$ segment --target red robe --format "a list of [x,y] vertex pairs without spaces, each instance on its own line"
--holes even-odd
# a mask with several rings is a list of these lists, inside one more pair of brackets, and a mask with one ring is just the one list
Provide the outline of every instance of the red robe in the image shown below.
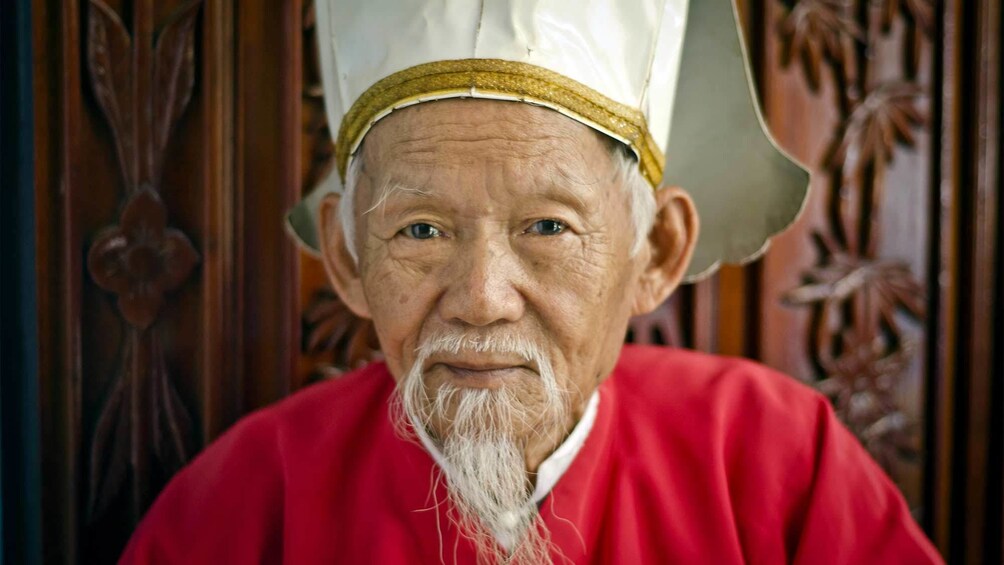
[[[939,556],[912,519],[897,489],[835,417],[828,402],[810,388],[753,362],[670,349],[626,346],[613,375],[601,385],[597,420],[579,454],[542,504],[541,511],[558,551],[554,563],[691,563],[912,564],[941,562]],[[139,526],[125,552],[122,563],[350,563],[355,564],[476,563],[473,549],[449,521],[445,504],[434,507],[431,490],[436,473],[434,461],[420,445],[397,437],[387,413],[394,383],[384,364],[374,364],[339,379],[315,385],[276,405],[248,416],[215,442],[173,479]],[[437,485],[437,500],[446,500],[445,488]]]

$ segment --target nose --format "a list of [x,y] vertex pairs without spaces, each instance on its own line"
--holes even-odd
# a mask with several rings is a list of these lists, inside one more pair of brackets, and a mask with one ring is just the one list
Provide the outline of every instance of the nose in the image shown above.
[[478,238],[457,250],[457,254],[451,267],[444,275],[448,278],[446,292],[442,295],[439,306],[443,320],[475,326],[486,326],[501,322],[514,322],[522,317],[524,310],[524,299],[516,285],[522,271],[512,249],[506,241],[491,240],[487,238]]

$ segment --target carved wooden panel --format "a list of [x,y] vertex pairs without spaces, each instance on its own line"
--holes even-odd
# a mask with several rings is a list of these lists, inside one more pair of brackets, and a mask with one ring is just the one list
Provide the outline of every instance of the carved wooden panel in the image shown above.
[[[856,3],[832,0],[801,0],[788,2],[778,29],[781,66],[789,67],[797,60],[810,90],[828,100],[836,117],[823,153],[806,155],[817,177],[815,198],[823,215],[807,220],[813,224],[811,236],[819,255],[816,264],[802,271],[803,283],[791,289],[782,297],[787,305],[812,308],[807,347],[815,370],[798,376],[810,378],[832,401],[839,416],[900,485],[915,510],[921,503],[920,483],[915,479],[921,462],[922,390],[908,392],[914,410],[902,407],[904,389],[917,388],[907,373],[916,372],[922,355],[923,334],[919,324],[926,316],[925,266],[909,262],[909,255],[921,255],[926,248],[923,229],[928,210],[919,209],[920,222],[907,228],[915,233],[892,233],[892,244],[885,244],[890,219],[882,210],[924,193],[924,180],[892,175],[893,158],[916,146],[930,125],[922,105],[930,87],[918,73],[931,64],[927,38],[933,31],[933,7],[925,0]],[[913,212],[900,207],[896,215]],[[824,79],[831,87],[821,93]]]
[[[818,387],[831,398],[839,415],[898,483],[916,517],[952,562],[999,562],[1000,548],[983,532],[1001,529],[1001,497],[987,490],[987,477],[1001,468],[1004,431],[986,418],[1001,409],[1001,400],[990,401],[989,339],[1003,340],[1000,330],[990,329],[989,233],[999,229],[999,213],[991,213],[1000,191],[1000,7],[997,1],[912,0],[766,0],[747,3],[764,114],[781,144],[814,170],[813,191],[802,219],[775,243],[753,272],[723,276],[720,325],[726,326],[738,310],[747,328],[721,333],[737,336],[742,351]],[[975,180],[996,178],[996,190]],[[997,301],[1002,288],[998,256]]]
[[127,486],[133,522],[138,519],[161,485],[153,482],[152,468],[170,476],[189,460],[193,442],[191,418],[174,385],[165,360],[162,330],[155,325],[165,304],[165,295],[187,281],[200,257],[185,233],[168,226],[168,212],[160,196],[163,164],[166,146],[174,125],[189,104],[194,82],[194,26],[201,0],[193,0],[173,14],[154,41],[152,37],[152,6],[142,2],[135,7],[133,35],[128,31],[119,16],[101,0],[89,0],[87,50],[90,85],[110,127],[127,196],[118,224],[100,231],[87,253],[87,270],[96,285],[116,296],[117,309],[128,326],[121,345],[120,374],[98,418],[90,448],[88,513],[91,520],[100,517]]
[[282,227],[283,211],[300,196],[301,14],[299,2],[167,0],[46,0],[32,4],[35,69],[35,133],[38,260],[44,552],[45,562],[113,563],[141,515],[170,477],[202,448],[250,410],[275,401],[299,387],[299,255]]

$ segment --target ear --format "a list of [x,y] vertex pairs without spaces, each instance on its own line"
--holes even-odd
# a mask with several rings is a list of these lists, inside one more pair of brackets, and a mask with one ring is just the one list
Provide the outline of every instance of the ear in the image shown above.
[[340,298],[355,315],[362,318],[371,318],[370,311],[363,290],[358,267],[348,250],[338,210],[341,202],[341,194],[327,194],[320,203],[319,215],[321,258],[330,282]]
[[695,205],[689,195],[680,187],[667,187],[656,191],[656,220],[650,233],[648,244],[648,263],[641,275],[635,296],[632,315],[643,315],[653,311],[666,300],[679,285],[685,275],[696,245],[699,229],[699,220]]

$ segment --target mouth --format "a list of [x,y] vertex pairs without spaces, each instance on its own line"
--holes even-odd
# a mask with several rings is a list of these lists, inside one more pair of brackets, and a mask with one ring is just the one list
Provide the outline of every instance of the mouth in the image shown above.
[[458,361],[452,361],[446,362],[440,362],[433,365],[430,369],[438,367],[442,368],[451,382],[458,386],[474,388],[496,389],[502,386],[508,381],[525,376],[532,371],[525,365],[518,365],[498,363],[481,363]]

